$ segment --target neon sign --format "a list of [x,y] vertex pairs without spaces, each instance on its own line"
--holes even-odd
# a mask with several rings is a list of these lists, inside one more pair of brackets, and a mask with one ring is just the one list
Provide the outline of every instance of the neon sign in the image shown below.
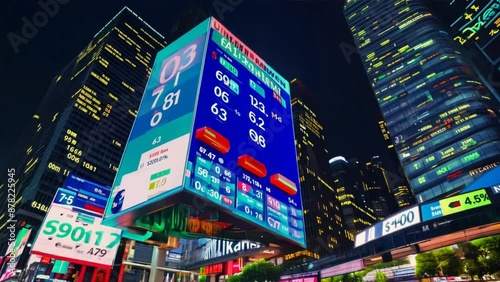
[[[497,28],[499,27],[497,18],[500,14],[500,0],[491,1],[491,6],[487,4],[483,6],[484,8],[480,10],[480,6],[472,5],[470,8],[470,10],[465,12],[462,20],[467,21],[460,29],[461,34],[453,39],[463,45],[470,39],[476,36],[475,41],[479,40],[479,36],[477,36],[480,31],[490,27],[493,22]],[[487,32],[491,37],[495,36],[499,31],[493,27]]]

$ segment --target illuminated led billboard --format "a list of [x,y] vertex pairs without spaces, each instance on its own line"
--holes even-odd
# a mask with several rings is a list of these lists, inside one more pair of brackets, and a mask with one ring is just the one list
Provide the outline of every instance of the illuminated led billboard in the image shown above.
[[[119,229],[101,225],[102,219],[95,212],[95,197],[104,192],[98,191],[94,193],[87,192],[85,187],[89,182],[80,178],[77,185],[68,185],[73,179],[66,183],[70,189],[59,188],[45,217],[31,251],[31,255],[37,255],[84,265],[88,265],[98,267],[108,267],[113,264],[119,245],[122,231]],[[85,202],[81,193],[87,193],[88,198],[88,202]],[[106,203],[107,196],[103,199]],[[99,189],[95,186],[91,185],[93,187]]]
[[289,83],[269,66],[216,20],[212,18],[201,24],[166,48],[158,54],[112,190],[112,199],[107,205],[104,223],[109,224],[128,224],[139,217],[167,207],[157,204],[180,192],[188,192],[209,200],[219,208],[239,219],[255,224],[301,246],[305,246],[303,215],[294,137]]
[[423,221],[431,220],[436,219],[441,217],[476,208],[483,206],[490,205],[491,201],[485,189],[482,189],[452,197],[441,200],[440,201],[424,205],[421,206],[422,215]]
[[376,239],[402,230],[415,225],[419,224],[421,221],[420,215],[419,206],[414,206],[396,214],[391,216],[383,221],[376,224],[369,228],[362,231],[355,236],[355,247],[358,247]]

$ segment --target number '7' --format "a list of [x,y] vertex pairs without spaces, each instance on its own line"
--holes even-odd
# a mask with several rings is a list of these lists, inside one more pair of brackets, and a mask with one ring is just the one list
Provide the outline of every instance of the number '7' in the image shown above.
[[[187,57],[188,61],[185,64],[181,65],[181,59],[179,55],[171,57],[167,63],[163,64],[160,76],[160,82],[162,86],[153,91],[152,96],[158,95],[157,96],[152,106],[154,108],[160,96],[163,91],[163,86],[174,77],[177,72],[185,69],[193,62],[196,57],[196,52],[197,45],[193,44],[183,51],[183,59]],[[169,68],[173,63],[173,68],[169,77],[166,77],[166,73]]]
[[112,233],[109,235],[114,236],[113,242],[112,240],[106,247],[107,248],[112,248],[116,246],[120,241],[121,237],[119,234],[115,233]]

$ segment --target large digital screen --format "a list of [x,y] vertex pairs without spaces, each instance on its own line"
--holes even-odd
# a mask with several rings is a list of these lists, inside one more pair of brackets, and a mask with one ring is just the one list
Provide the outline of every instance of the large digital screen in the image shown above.
[[[72,190],[59,188],[45,217],[33,246],[31,254],[49,257],[59,260],[67,261],[79,264],[100,267],[108,267],[113,264],[119,245],[122,231],[119,229],[101,225],[101,215],[88,210],[78,201],[78,191],[86,190],[79,187],[69,185]],[[92,209],[95,205],[89,194],[89,199]],[[79,183],[87,183],[84,179],[79,179]],[[106,194],[101,191],[97,191],[93,194]]]
[[210,32],[200,92],[191,143],[188,167],[190,174],[189,181],[186,185],[187,189],[229,210],[238,217],[248,220],[305,247],[304,225],[291,108],[291,98],[285,87],[281,87],[270,75],[256,64],[220,33],[225,32],[219,23],[212,22],[219,30],[213,28]]
[[210,200],[223,210],[234,217],[259,226],[286,240],[305,247],[304,224],[294,134],[289,83],[217,21],[212,18],[204,22],[158,53],[149,81],[112,188],[112,199],[108,202],[103,223],[112,225],[126,221],[131,225],[137,218],[166,207],[161,201],[182,191],[186,191]]
[[176,41],[172,43],[158,53],[135,121],[130,134],[112,189],[112,200],[107,203],[104,219],[116,217],[127,212],[160,200],[182,189],[183,184],[196,100],[205,49],[206,33],[209,27],[209,19]]
[[445,216],[480,207],[492,204],[488,194],[485,189],[481,189],[475,191],[455,196],[448,198],[432,203],[424,205],[423,204],[421,208],[423,221],[426,221],[436,219]]

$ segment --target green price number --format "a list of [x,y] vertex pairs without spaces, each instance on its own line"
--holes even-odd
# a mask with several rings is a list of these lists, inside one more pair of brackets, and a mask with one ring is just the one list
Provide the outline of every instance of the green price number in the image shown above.
[[466,197],[465,202],[466,205],[473,205],[478,204],[484,201],[489,201],[489,199],[487,193],[480,193],[482,194],[477,194],[472,196],[472,194],[470,197]]
[[[83,240],[83,243],[88,244],[91,242],[96,246],[100,246],[103,242],[104,232],[102,231],[87,230],[81,226],[74,227],[69,223],[62,223],[61,225],[59,220],[49,220],[45,225],[43,231],[42,229],[43,234],[50,236],[55,234],[56,237],[62,239],[70,236],[70,239],[75,242],[79,242]],[[114,238],[107,245],[105,248],[112,248],[119,244],[120,240],[120,234],[116,233],[109,233]]]

